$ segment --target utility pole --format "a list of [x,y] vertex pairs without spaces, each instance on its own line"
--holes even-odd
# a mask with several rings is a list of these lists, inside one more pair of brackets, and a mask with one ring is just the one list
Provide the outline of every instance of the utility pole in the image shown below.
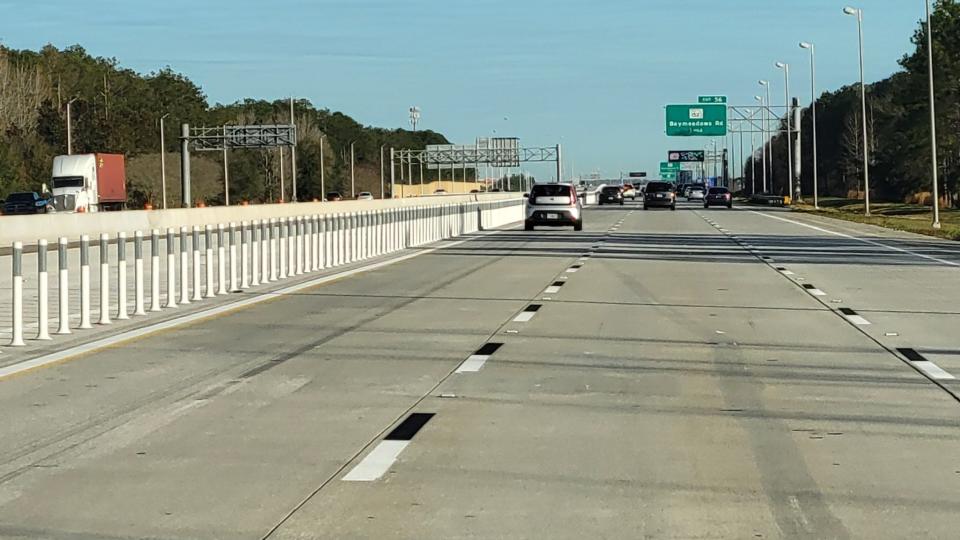
[[169,116],[169,112],[160,117],[160,127],[161,173],[162,195],[162,208],[167,210],[167,189],[166,178],[165,155],[165,150],[164,119]]
[[325,200],[326,196],[325,185],[324,156],[324,142],[325,136],[321,136],[320,143],[320,150],[319,154],[320,160],[320,170],[321,192],[320,196],[321,200]]
[[[230,206],[229,184],[229,180],[228,151],[226,140],[224,140],[223,147],[223,156],[224,178],[224,185],[225,205]],[[225,125],[224,130],[225,132]]]
[[384,149],[385,145],[380,145],[380,169],[381,191],[381,199],[385,199],[385,182],[384,159]]
[[280,199],[282,202],[286,202],[285,195],[285,186],[284,163],[284,153],[282,145],[279,149],[279,162],[280,184]]
[[350,142],[350,156],[351,164],[350,168],[351,178],[351,198],[354,199],[356,198],[355,187],[355,156],[354,149],[355,141]]
[[73,102],[77,101],[78,98],[73,98],[67,102],[66,106],[67,124],[67,154],[72,156],[72,113],[71,106]]
[[[293,202],[297,202],[297,176],[296,153],[296,143],[294,139],[294,143],[291,147],[291,167],[292,189],[292,194],[291,198]],[[294,111],[294,98],[290,96],[290,123],[293,130],[293,134],[295,139],[297,138]]]

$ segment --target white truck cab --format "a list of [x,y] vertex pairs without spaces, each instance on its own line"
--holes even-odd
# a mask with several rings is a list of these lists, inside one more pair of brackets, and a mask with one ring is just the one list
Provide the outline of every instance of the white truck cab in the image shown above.
[[93,212],[123,209],[126,199],[125,171],[123,155],[111,154],[58,155],[53,159],[52,178],[52,192],[54,200],[53,205],[57,211],[70,212]]

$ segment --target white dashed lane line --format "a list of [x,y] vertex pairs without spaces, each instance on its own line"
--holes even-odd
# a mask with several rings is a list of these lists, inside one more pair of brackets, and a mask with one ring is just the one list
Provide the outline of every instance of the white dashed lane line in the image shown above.
[[933,362],[927,359],[914,349],[906,348],[900,348],[896,350],[910,361],[911,365],[922,371],[927,375],[933,379],[940,380],[956,380],[954,376],[941,368]]
[[504,344],[501,343],[487,343],[464,361],[454,373],[472,373],[479,372],[492,355]]
[[400,424],[393,430],[358,464],[347,474],[343,477],[343,481],[358,482],[371,482],[377,480],[385,474],[397,459],[402,451],[408,446],[415,435],[434,417],[434,413],[412,413]]
[[823,296],[828,296],[825,292],[817,288],[811,284],[803,284],[802,287],[809,293],[814,296],[822,297]]
[[852,309],[848,308],[841,308],[838,310],[847,320],[856,325],[862,326],[871,325],[871,322],[866,319],[860,315]]
[[513,320],[513,322],[528,322],[533,319],[533,318],[542,306],[541,304],[531,304],[526,307],[524,311],[520,312]]

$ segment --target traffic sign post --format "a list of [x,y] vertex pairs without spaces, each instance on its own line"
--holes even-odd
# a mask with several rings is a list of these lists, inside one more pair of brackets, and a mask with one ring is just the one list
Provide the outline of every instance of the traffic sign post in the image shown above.
[[678,163],[664,162],[660,162],[660,168],[659,175],[662,180],[676,180],[680,172],[681,164],[677,162]]
[[666,135],[671,136],[727,136],[727,106],[723,104],[695,104],[693,105],[666,105]]

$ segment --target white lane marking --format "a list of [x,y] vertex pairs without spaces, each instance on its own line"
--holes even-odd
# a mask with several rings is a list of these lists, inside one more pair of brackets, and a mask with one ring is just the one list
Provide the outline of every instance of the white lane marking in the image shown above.
[[856,325],[871,325],[871,322],[867,320],[863,317],[859,315],[848,315],[844,314],[843,316],[852,323]]
[[555,294],[560,292],[560,287],[558,286],[550,286],[545,289],[544,293],[547,294]]
[[826,293],[821,290],[814,288],[812,289],[807,289],[809,293],[815,296],[826,296]]
[[474,354],[467,358],[458,368],[454,373],[470,373],[479,371],[490,357],[490,355],[478,355]]
[[[11,376],[66,360],[75,356],[82,355],[155,333],[189,324],[204,319],[252,306],[280,296],[291,295],[310,288],[358,274],[385,267],[430,253],[465,243],[481,237],[475,236],[436,247],[332,274],[277,290],[259,293],[255,296],[143,327],[127,331],[66,349],[0,368],[0,380]],[[480,236],[488,236],[505,229],[484,233]]]
[[575,273],[579,270],[577,268],[573,268],[571,267],[566,270],[567,273]]
[[793,220],[776,216],[766,214],[761,212],[751,211],[752,213],[772,219],[790,223],[832,235],[838,236],[898,252],[909,254],[943,264],[956,267],[960,267],[960,263],[954,262],[906,249],[888,245],[883,243],[830,230]]
[[917,362],[911,362],[911,364],[921,370],[934,379],[941,380],[955,380],[955,377],[941,368],[931,361],[921,361]]
[[537,312],[529,311],[523,311],[516,316],[513,320],[513,322],[527,322],[531,320]]
[[784,275],[789,275],[787,276],[795,275],[795,273],[789,270],[781,270],[783,271],[779,271]]
[[360,482],[370,482],[378,479],[389,470],[400,454],[410,443],[411,441],[383,440],[371,452],[342,479],[343,481]]

